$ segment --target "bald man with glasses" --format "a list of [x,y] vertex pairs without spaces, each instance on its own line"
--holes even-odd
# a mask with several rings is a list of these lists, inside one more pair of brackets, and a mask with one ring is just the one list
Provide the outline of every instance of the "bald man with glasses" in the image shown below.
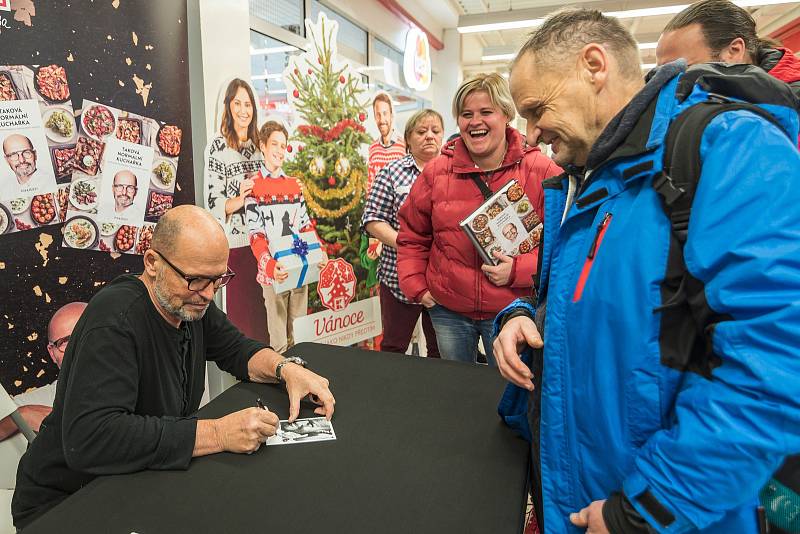
[[178,206],[161,218],[154,231],[151,249],[144,254],[144,273],[119,277],[93,297],[71,337],[64,359],[52,414],[43,421],[40,433],[20,462],[12,508],[15,526],[21,529],[99,475],[117,474],[145,470],[187,469],[192,458],[219,452],[250,453],[276,431],[278,416],[261,408],[248,408],[217,419],[199,420],[194,416],[204,391],[205,361],[211,361],[240,379],[256,382],[285,381],[290,403],[290,421],[298,418],[301,399],[310,395],[319,405],[315,413],[331,418],[335,402],[326,379],[306,369],[302,360],[286,359],[262,343],[244,337],[214,304],[213,295],[235,275],[227,267],[229,245],[222,227],[206,210],[193,206]]
[[115,213],[122,213],[133,204],[138,190],[137,178],[134,173],[128,170],[123,170],[116,173],[113,179],[112,190],[115,203]]
[[11,134],[4,139],[2,146],[5,160],[15,179],[0,179],[0,199],[9,200],[28,193],[33,194],[39,192],[41,178],[37,170],[37,153],[30,139],[22,134]]
[[[64,355],[72,332],[86,307],[86,302],[70,302],[57,310],[50,319],[47,330],[48,337],[47,350],[53,362],[60,370]],[[26,391],[13,397],[13,401],[19,408],[19,412],[34,432],[38,432],[43,419],[51,413],[56,391],[57,379],[49,384]],[[0,442],[17,433],[18,429],[9,415],[0,420]]]

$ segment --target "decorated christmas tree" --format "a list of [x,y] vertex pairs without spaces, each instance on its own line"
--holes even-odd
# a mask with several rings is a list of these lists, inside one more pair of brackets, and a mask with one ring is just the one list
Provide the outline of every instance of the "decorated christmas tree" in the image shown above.
[[294,150],[293,158],[284,165],[287,174],[301,179],[308,208],[317,231],[330,257],[341,257],[353,265],[358,281],[356,299],[367,298],[368,292],[365,286],[366,270],[362,268],[358,255],[360,239],[360,223],[364,205],[367,172],[366,163],[360,151],[362,146],[371,142],[362,124],[367,117],[363,102],[365,90],[360,75],[336,56],[336,36],[339,25],[320,14],[317,23],[305,20],[311,45],[306,53],[292,58],[285,75],[290,94],[289,100],[305,123],[297,127],[290,140]]

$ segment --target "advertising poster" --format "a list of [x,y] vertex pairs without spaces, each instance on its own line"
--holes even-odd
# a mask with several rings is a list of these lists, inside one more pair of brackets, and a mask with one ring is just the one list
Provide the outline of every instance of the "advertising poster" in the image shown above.
[[[63,67],[70,94],[61,104],[44,95],[47,108],[71,110],[85,110],[84,100],[127,112],[130,116],[151,117],[164,124],[176,126],[183,133],[174,188],[163,190],[172,196],[173,205],[195,203],[190,117],[187,18],[186,1],[148,2],[72,0],[68,2],[29,0],[10,2],[11,12],[0,12],[0,43],[4,65],[34,65]],[[58,378],[59,358],[65,348],[64,311],[78,312],[78,303],[87,302],[117,275],[142,272],[142,256],[73,248],[63,245],[63,218],[59,212],[52,223],[43,226],[23,219],[32,229],[0,234],[0,287],[4,287],[0,313],[0,383],[12,396],[43,391]],[[37,167],[45,161],[61,191],[65,190],[73,178],[71,145],[76,145],[81,132],[79,120],[74,121],[74,139],[50,139],[45,128],[42,153],[37,149]],[[42,101],[35,85],[25,89],[42,111]],[[8,166],[4,158],[0,163],[0,180],[5,180]],[[61,72],[53,68],[47,77],[52,81],[60,79]],[[55,161],[50,147],[64,147]],[[143,194],[154,188],[150,176]],[[29,67],[35,84],[36,67]],[[156,141],[153,158],[160,157]],[[142,209],[147,220],[147,201]],[[14,70],[10,78],[17,87]],[[66,211],[68,203],[58,205]]]
[[83,100],[80,124],[74,159],[74,168],[68,198],[67,220],[64,229],[64,246],[76,248],[135,254],[143,254],[149,247],[155,223],[173,204],[181,140],[181,130],[175,126],[160,123],[153,119],[125,111],[90,100]]
[[[369,258],[361,254],[363,237],[360,228],[368,181],[367,147],[374,141],[365,128],[371,101],[362,77],[336,51],[338,24],[320,13],[316,22],[306,19],[306,28],[310,41],[304,54],[292,56],[284,73],[290,103],[297,110],[300,123],[290,137],[292,159],[283,166],[287,174],[300,179],[313,225],[331,261],[320,273],[320,280],[309,293],[310,315],[294,321],[295,340],[315,339],[332,344],[353,344],[373,338],[380,333],[380,315],[373,289],[368,283],[370,273]],[[353,328],[352,321],[337,320],[355,313],[359,327]],[[325,331],[324,337],[317,333],[320,327]]]
[[77,132],[66,71],[61,65],[0,66],[0,142],[3,152],[3,162],[0,166],[0,235],[61,223],[64,219],[64,212],[59,203],[63,203],[72,167]]

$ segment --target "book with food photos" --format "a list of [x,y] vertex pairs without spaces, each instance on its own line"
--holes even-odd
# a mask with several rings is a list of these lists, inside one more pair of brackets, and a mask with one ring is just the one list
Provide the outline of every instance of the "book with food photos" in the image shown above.
[[473,243],[484,262],[491,265],[496,265],[500,262],[495,256],[495,251],[511,257],[531,252],[539,245],[543,228],[542,223],[532,203],[516,180],[512,180],[495,193],[459,224]]

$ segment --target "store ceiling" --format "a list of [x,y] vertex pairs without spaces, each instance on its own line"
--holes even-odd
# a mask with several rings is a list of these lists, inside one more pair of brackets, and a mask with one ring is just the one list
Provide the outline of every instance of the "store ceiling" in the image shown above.
[[[494,61],[481,59],[486,56],[507,54],[513,52],[522,45],[532,28],[525,28],[462,34],[462,63],[465,74],[492,71],[504,72],[507,68],[508,60]],[[459,13],[462,23],[467,20],[471,24],[493,22],[495,18],[513,18],[517,20],[542,17],[551,12],[571,4],[554,0],[447,0],[453,9]],[[749,9],[756,21],[761,35],[767,35],[800,16],[800,2],[762,6]],[[620,19],[640,43],[651,43],[657,40],[664,26],[674,14]],[[582,0],[582,5],[595,7],[603,12],[637,9],[691,2],[677,0]],[[642,64],[655,63],[655,49],[642,49]]]

